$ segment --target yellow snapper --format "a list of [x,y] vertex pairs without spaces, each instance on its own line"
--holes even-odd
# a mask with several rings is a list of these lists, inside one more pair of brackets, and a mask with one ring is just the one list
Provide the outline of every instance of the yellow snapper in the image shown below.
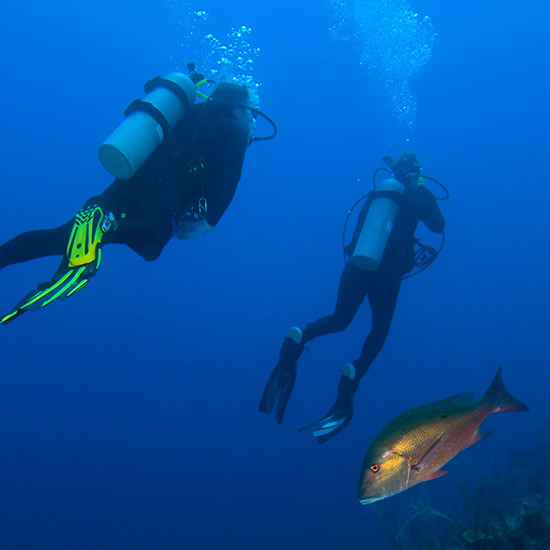
[[503,384],[500,367],[493,381],[483,397],[474,401],[472,393],[461,394],[438,401],[418,406],[408,410],[391,420],[376,437],[367,451],[362,467],[358,492],[358,498],[361,504],[368,504],[397,494],[419,483],[440,477],[449,472],[440,469],[461,451],[486,437],[490,433],[477,431],[488,416],[494,412],[515,411],[528,411],[528,407],[511,395]]

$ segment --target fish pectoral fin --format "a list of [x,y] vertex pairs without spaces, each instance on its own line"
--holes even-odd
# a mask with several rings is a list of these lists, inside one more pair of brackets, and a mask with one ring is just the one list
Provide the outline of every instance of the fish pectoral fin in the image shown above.
[[438,470],[426,477],[426,481],[433,480],[444,476],[451,472],[448,470]]
[[446,433],[444,431],[430,446],[426,451],[422,457],[414,464],[413,468],[417,470],[421,470],[425,464],[429,459],[436,451],[439,447],[441,443],[445,440]]
[[483,430],[477,430],[473,435],[470,441],[467,446],[468,447],[484,439],[493,432],[491,431],[493,430],[485,429]]

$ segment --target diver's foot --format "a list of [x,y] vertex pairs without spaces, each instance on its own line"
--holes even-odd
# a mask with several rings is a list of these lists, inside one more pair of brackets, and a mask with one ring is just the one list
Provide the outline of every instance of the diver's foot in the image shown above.
[[296,367],[297,362],[303,351],[304,347],[302,340],[303,334],[301,329],[297,327],[291,327],[288,331],[286,336],[280,349],[280,354],[278,364],[284,370],[291,370]]
[[338,388],[335,406],[342,409],[346,409],[353,405],[353,397],[358,385],[358,382],[356,378],[356,370],[354,364],[348,363],[342,367],[341,373],[341,377]]
[[291,327],[288,331],[286,335],[285,339],[287,338],[293,341],[297,344],[301,344],[303,334],[302,330],[298,327]]
[[356,374],[355,367],[351,364],[346,364],[343,368],[336,401],[334,406],[325,415],[315,422],[299,429],[299,431],[315,428],[313,435],[319,443],[324,443],[339,433],[348,425],[352,418],[353,414],[353,396],[357,388]]

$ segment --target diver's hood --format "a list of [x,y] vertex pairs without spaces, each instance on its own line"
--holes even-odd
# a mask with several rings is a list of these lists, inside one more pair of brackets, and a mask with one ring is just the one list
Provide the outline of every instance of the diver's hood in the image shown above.
[[247,105],[249,98],[249,94],[246,86],[228,82],[220,82],[209,96],[209,99],[220,102],[241,105]]

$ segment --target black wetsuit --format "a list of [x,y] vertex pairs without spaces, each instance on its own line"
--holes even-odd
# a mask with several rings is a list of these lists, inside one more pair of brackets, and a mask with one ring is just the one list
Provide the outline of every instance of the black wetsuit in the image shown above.
[[[445,221],[433,194],[421,185],[416,191],[406,190],[401,198],[398,212],[379,267],[373,271],[362,270],[348,261],[341,276],[336,306],[333,314],[325,316],[310,324],[303,330],[302,343],[304,344],[321,335],[342,331],[348,327],[365,297],[368,296],[372,314],[372,326],[362,349],[360,357],[353,362],[356,370],[356,379],[351,383],[344,381],[349,387],[343,396],[339,390],[339,399],[348,400],[356,390],[360,381],[382,348],[390,328],[403,275],[414,269],[414,232],[420,220],[433,232],[440,233],[444,230]],[[352,241],[345,249],[350,255],[353,251],[358,239],[371,202],[376,197],[376,192],[371,192],[360,213],[358,222]]]
[[[130,180],[117,179],[100,195],[89,199],[84,206],[96,204],[113,213],[118,223],[118,230],[110,230],[104,234],[102,244],[117,243],[127,245],[148,261],[156,260],[172,236],[179,221],[183,219],[199,219],[199,199],[206,198],[206,221],[212,228],[216,225],[231,202],[237,187],[249,138],[248,126],[244,120],[237,118],[232,108],[217,102],[206,102],[194,105],[179,124],[167,135],[165,140]],[[0,268],[44,256],[65,254],[71,230],[74,223],[74,218],[61,226],[51,229],[30,231],[21,234],[0,246]]]

